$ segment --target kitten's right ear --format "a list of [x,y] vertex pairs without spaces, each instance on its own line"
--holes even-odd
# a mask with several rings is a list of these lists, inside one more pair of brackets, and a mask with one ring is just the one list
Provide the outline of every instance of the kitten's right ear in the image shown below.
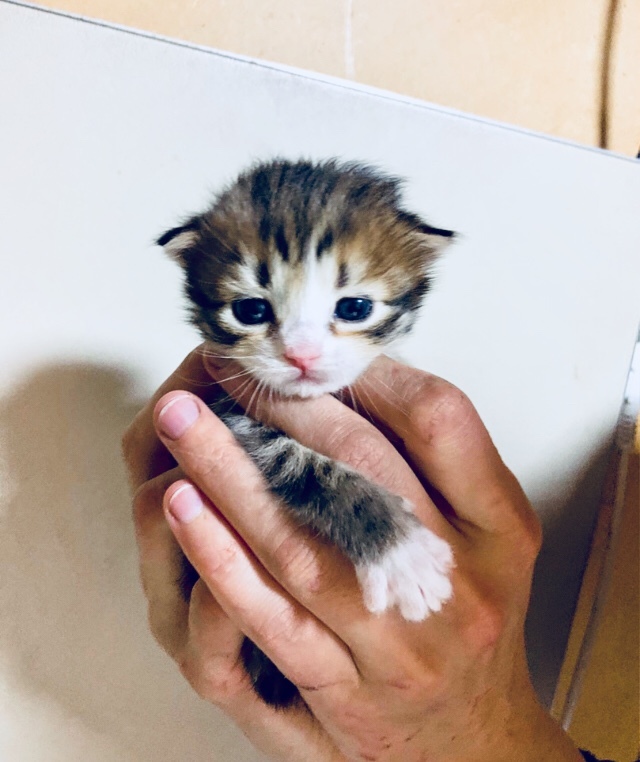
[[200,227],[198,218],[193,218],[182,226],[173,228],[167,231],[157,239],[156,244],[162,246],[167,254],[181,265],[185,264],[187,252],[192,249],[199,239],[199,231]]

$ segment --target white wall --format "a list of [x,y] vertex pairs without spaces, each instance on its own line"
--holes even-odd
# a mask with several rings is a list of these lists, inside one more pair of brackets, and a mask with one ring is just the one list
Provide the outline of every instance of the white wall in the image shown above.
[[183,322],[178,272],[150,242],[184,213],[201,207],[214,189],[252,159],[277,154],[362,158],[408,177],[408,201],[436,224],[464,234],[441,267],[439,284],[407,353],[413,361],[458,383],[476,402],[505,458],[522,481],[546,524],[547,543],[540,565],[530,631],[532,664],[539,691],[549,700],[561,658],[597,499],[602,457],[615,422],[638,321],[640,166],[632,161],[436,109],[422,103],[65,18],[0,1],[0,402],[2,498],[0,525],[0,759],[158,762],[255,759],[247,745],[211,708],[196,699],[147,634],[118,437],[139,404],[197,340]]

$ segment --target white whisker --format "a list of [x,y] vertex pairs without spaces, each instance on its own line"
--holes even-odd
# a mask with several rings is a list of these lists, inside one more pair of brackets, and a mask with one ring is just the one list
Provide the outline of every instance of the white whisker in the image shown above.
[[[400,436],[405,436],[409,434],[409,427],[404,424],[406,417],[405,415],[401,415],[399,420],[404,423],[396,423],[394,427]],[[366,392],[369,399],[376,412],[376,414],[381,423],[384,423],[384,419],[371,396],[368,392]],[[396,408],[398,411],[403,412],[403,407],[389,398],[383,396],[391,406]],[[363,392],[365,392],[365,387],[366,383],[371,384],[373,380],[380,381],[380,379],[372,379],[368,378],[362,385]],[[386,384],[383,384],[388,390],[393,392],[394,390]],[[396,393],[396,397],[401,400],[404,399]]]
[[[375,417],[369,409],[366,403],[363,403],[362,399],[358,395],[358,388],[354,388],[353,392],[360,404],[365,415],[371,422],[375,422]],[[360,389],[366,396],[370,403],[372,401],[370,398],[365,389]]]
[[381,378],[374,376],[366,380],[370,382],[375,381],[383,386],[390,392],[396,396],[399,400],[404,401],[405,398],[402,396],[394,389],[381,379]]
[[199,354],[204,357],[207,357],[215,359],[232,360],[245,360],[250,359],[245,355],[218,354],[205,349],[200,349]]
[[219,379],[219,383],[224,383],[232,381],[238,378],[252,374],[252,370],[246,370],[228,377]]
[[215,386],[217,382],[213,380],[207,381],[198,381],[194,379],[187,376],[180,375],[176,377],[181,381],[184,381],[187,385],[202,387],[210,387]]
[[[378,420],[382,421],[383,419],[379,409],[375,402],[373,398],[366,388],[366,382],[362,379],[360,389],[367,400],[369,404],[373,409]],[[370,416],[373,418],[374,416],[368,410]],[[367,406],[365,404],[365,409]]]
[[251,416],[250,410],[253,403],[254,399],[259,393],[262,386],[264,382],[259,380],[258,383],[251,396],[248,404],[245,408],[245,411],[248,416]]
[[354,410],[358,415],[359,413],[355,395],[351,385],[348,385],[347,388],[350,395]]

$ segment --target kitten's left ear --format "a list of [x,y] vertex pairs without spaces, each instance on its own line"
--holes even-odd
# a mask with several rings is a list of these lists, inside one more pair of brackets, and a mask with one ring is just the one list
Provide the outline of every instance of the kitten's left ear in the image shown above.
[[186,254],[199,241],[199,233],[200,227],[198,218],[191,218],[185,225],[173,228],[167,231],[157,239],[156,243],[164,248],[166,253],[180,264],[184,266],[186,259]]
[[398,218],[409,225],[414,231],[425,251],[427,252],[434,258],[438,257],[450,244],[456,236],[455,232],[450,230],[437,228],[428,224],[416,214],[401,209],[398,213]]
[[418,233],[423,241],[435,256],[440,256],[444,251],[455,239],[457,235],[454,231],[434,227],[422,222],[418,226]]

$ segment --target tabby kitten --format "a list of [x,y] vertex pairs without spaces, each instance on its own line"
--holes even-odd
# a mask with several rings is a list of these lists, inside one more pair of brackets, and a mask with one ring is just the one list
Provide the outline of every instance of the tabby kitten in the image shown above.
[[[285,396],[311,397],[336,392],[354,382],[378,354],[411,329],[430,284],[430,267],[454,233],[434,228],[400,205],[399,181],[363,164],[277,160],[248,169],[216,199],[211,207],[161,236],[157,242],[183,266],[192,322],[199,328],[213,354],[234,357],[265,389],[273,389]],[[269,487],[291,517],[340,550],[353,562],[367,609],[378,614],[396,605],[406,620],[418,621],[437,611],[453,594],[449,574],[454,561],[449,545],[414,518],[409,502],[373,483],[345,465],[318,454],[286,436],[243,415],[213,406],[261,471]],[[258,694],[270,705],[286,706],[298,698],[297,690],[252,642],[245,640],[241,656]],[[197,578],[192,573],[185,595]]]

